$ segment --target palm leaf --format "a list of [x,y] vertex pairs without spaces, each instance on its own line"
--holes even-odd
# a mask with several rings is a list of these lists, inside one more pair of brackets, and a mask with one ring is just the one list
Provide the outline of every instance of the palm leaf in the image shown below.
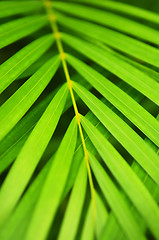
[[[39,236],[38,239],[44,239],[47,234],[48,229],[52,219],[55,215],[62,193],[63,189],[65,185],[65,181],[69,172],[69,166],[70,168],[72,158],[76,143],[77,132],[77,128],[75,118],[70,125],[63,139],[57,153],[52,165],[50,169],[43,188],[40,199],[35,209],[32,220],[27,232],[26,239],[37,237],[37,232],[35,227],[35,223],[39,229],[40,226]],[[52,182],[59,182],[56,186],[56,188],[52,188]],[[40,218],[41,214],[45,217],[45,221],[43,222],[42,223]],[[63,155],[62,162],[61,159],[61,155]],[[55,197],[50,197],[53,196]]]
[[114,211],[119,222],[122,226],[123,229],[128,236],[129,239],[133,239],[136,237],[140,237],[140,239],[145,239],[141,232],[140,233],[140,229],[137,224],[132,217],[132,215],[130,212],[129,206],[128,206],[120,195],[120,194],[105,172],[96,160],[91,154],[90,157],[90,161],[92,168],[97,180],[98,181],[104,195],[107,199],[113,211]]
[[[108,28],[99,26],[95,24],[90,23],[86,21],[79,20],[73,19],[75,18],[66,17],[60,14],[57,14],[57,18],[58,22],[67,27],[75,31],[83,34],[87,36],[95,39],[102,42],[115,49],[130,55],[141,60],[158,67],[159,53],[157,49],[140,41],[134,39],[125,35],[109,29]],[[147,52],[146,56],[145,52]]]
[[0,4],[0,9],[2,10],[0,16],[0,18],[2,18],[15,15],[20,14],[22,14],[32,12],[36,10],[38,10],[42,8],[42,4],[39,3],[41,2],[35,1],[30,2],[30,4],[29,5],[27,1],[20,2],[18,1],[12,1],[14,2],[8,1],[2,1]]
[[33,63],[50,47],[53,42],[53,39],[51,35],[49,36],[45,36],[37,40],[36,40],[17,53],[12,57],[2,64],[0,68],[1,74],[2,74],[0,79],[1,83],[0,92],[4,91],[18,76],[22,73]]
[[[96,9],[78,4],[69,3],[69,4],[65,2],[62,4],[56,2],[52,5],[56,8],[71,14],[77,16],[88,19],[93,21],[120,31],[134,36],[153,43],[158,44],[159,42],[159,36],[158,31],[145,25],[139,23],[131,20],[109,12]],[[100,5],[103,6],[103,4]],[[116,24],[113,23],[116,22]],[[126,25],[125,23],[126,20]]]
[[135,1],[124,0],[126,3],[115,1],[90,0],[50,1],[16,1],[0,1],[0,47],[1,51],[0,80],[0,153],[0,239],[4,240],[19,239],[75,239],[90,240],[97,239],[101,240],[110,239],[159,239],[159,231],[158,227],[159,217],[159,158],[158,154],[159,140],[158,107],[159,101],[159,79],[158,66],[159,54],[158,50],[159,36],[158,29],[159,17],[158,13],[147,10],[145,5]]
[[45,16],[28,16],[30,17],[25,17],[21,19],[11,21],[0,26],[0,48],[2,48],[28,35],[33,33],[44,26],[46,23],[47,25],[47,17]]
[[74,239],[78,229],[78,226],[85,198],[87,182],[87,175],[85,163],[83,162],[80,168],[72,191],[71,194],[64,219],[62,224],[60,232],[58,238],[60,240],[64,239],[68,237],[70,239]]
[[82,53],[92,60],[94,61],[114,74],[136,89],[142,93],[147,97],[151,99],[154,103],[158,104],[158,83],[157,83],[145,74],[126,62],[107,51],[105,51],[97,46],[95,46],[92,44],[82,40],[70,35],[63,33],[62,34],[62,39],[69,45]]
[[[18,156],[14,165],[4,183],[0,193],[1,205],[1,223],[2,225],[6,218],[11,212],[19,199],[31,176],[49,141],[55,129],[61,114],[66,100],[67,94],[67,89],[65,84],[58,92],[53,99],[40,119],[40,120],[32,132],[22,150]],[[13,180],[17,182],[21,182],[21,184],[19,185],[15,183],[17,186],[16,190],[12,188],[11,185],[14,185]],[[11,203],[9,198],[7,204],[6,200],[6,195],[12,195],[12,199]],[[28,149],[31,156],[29,158],[30,162],[28,162]],[[24,172],[21,171],[21,166],[24,166],[25,164]],[[18,174],[19,179],[14,177]],[[49,111],[53,108],[53,112]],[[38,130],[43,128],[43,131]],[[26,164],[23,162],[26,161]]]
[[[117,180],[121,184],[125,191],[129,196],[136,206],[143,216],[146,215],[148,216],[146,218],[152,228],[151,229],[157,237],[158,233],[158,228],[156,224],[159,220],[153,220],[153,217],[157,218],[159,217],[159,213],[157,205],[153,200],[146,189],[145,189],[136,176],[122,159],[122,158],[112,147],[103,137],[97,129],[93,127],[93,125],[87,120],[83,118],[82,119],[82,123],[90,138],[93,143],[98,150],[101,155],[103,159],[110,169]],[[123,172],[127,173],[124,177],[124,173],[120,173]],[[148,201],[149,203],[147,207],[143,205],[147,205]],[[150,221],[150,214],[151,214],[152,218]],[[141,204],[140,207],[136,205]],[[127,178],[128,175],[129,180],[125,178]],[[136,185],[135,182],[137,181],[138,182]],[[143,200],[142,201],[143,196],[145,196]],[[133,186],[135,183],[135,188]],[[145,203],[145,199],[147,199]],[[149,215],[149,220],[148,218]]]
[[0,134],[0,139],[2,139],[14,126],[21,118],[35,101],[47,85],[56,71],[59,65],[59,57],[57,56],[48,61],[45,65],[36,72],[22,87],[17,90],[18,91],[7,100],[2,106],[0,111],[1,123],[3,125],[3,129]]

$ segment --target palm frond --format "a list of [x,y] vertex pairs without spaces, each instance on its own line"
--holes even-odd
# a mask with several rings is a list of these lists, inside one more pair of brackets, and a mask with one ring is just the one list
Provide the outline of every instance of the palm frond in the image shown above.
[[0,192],[0,239],[5,240],[60,239],[102,240],[113,239],[159,239],[159,230],[158,226],[159,218],[159,158],[158,154],[159,138],[158,108],[159,102],[159,35],[158,30],[159,14],[130,4],[117,1],[87,0],[53,1],[49,0],[17,1],[0,1],[0,49],[2,57],[0,68],[0,172],[1,187]]

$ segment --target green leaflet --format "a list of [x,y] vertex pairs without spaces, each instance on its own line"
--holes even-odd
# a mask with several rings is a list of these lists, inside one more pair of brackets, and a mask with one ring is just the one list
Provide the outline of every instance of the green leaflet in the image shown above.
[[1,65],[0,66],[0,83],[1,81],[0,88],[0,93],[6,89],[15,79],[31,65],[46,51],[47,51],[49,47],[53,44],[54,40],[51,33],[48,35],[44,36],[34,41],[25,47],[14,55]]
[[103,7],[110,10],[115,10],[115,12],[126,13],[124,14],[139,18],[155,23],[159,24],[159,14],[155,13],[156,12],[149,11],[146,9],[138,8],[137,6],[115,1],[107,1],[89,0],[75,0],[79,2],[89,3],[93,6]]
[[60,14],[57,14],[57,18],[58,22],[67,27],[75,31],[83,34],[89,37],[95,38],[97,40],[107,44],[108,45],[118,50],[128,54],[141,60],[153,65],[157,67],[159,67],[159,50],[149,45],[137,40],[120,33],[98,25],[85,21],[68,17],[65,16]]
[[114,56],[118,57],[118,58],[123,60],[131,65],[132,65],[136,68],[140,70],[140,72],[142,72],[147,75],[152,79],[153,79],[158,82],[159,82],[159,72],[158,74],[157,70],[152,69],[147,66],[143,65],[142,66],[142,61],[141,63],[137,62],[134,58],[133,60],[128,57],[127,57],[123,55],[118,52],[117,52],[106,45],[105,44],[98,41],[97,40],[89,39],[91,42],[95,44],[99,47],[107,51],[111,52]]
[[[13,162],[30,133],[42,114],[52,98],[57,91],[58,91],[59,87],[58,87],[49,95],[32,110],[23,118],[18,123],[6,136],[0,143],[1,148],[0,149],[0,173],[1,173]],[[70,98],[67,101],[63,112],[65,112],[72,106],[72,102]],[[81,83],[86,81],[80,77],[78,75],[74,76],[73,75],[73,80],[80,82]],[[84,86],[90,89],[91,86],[88,84]],[[79,98],[77,94],[76,96],[76,100],[79,100]]]
[[[135,172],[141,179],[144,183],[153,196],[158,192],[158,187],[150,178],[146,172],[143,180],[143,169],[134,161],[133,165],[131,166],[132,168]],[[105,226],[104,230],[108,228],[107,234],[111,234],[105,236],[108,238],[102,238],[103,240],[108,239],[115,239],[116,240],[118,238],[116,234],[120,233],[120,229],[118,223],[117,223],[113,213],[111,213],[112,219],[114,220],[110,221],[109,222],[110,218],[108,217],[108,221]],[[96,116],[90,116],[94,114],[92,114],[89,112],[86,116],[89,121],[93,122],[93,125],[102,132],[102,133],[107,139],[110,137],[110,133],[104,128],[101,128],[101,124],[95,117]],[[128,93],[132,98],[139,102],[140,101],[142,99],[136,96],[141,94],[135,92],[131,87],[129,87],[131,91],[128,91],[128,89],[124,82],[120,82],[122,83],[119,85],[121,89]],[[73,165],[72,166],[72,172],[70,172],[70,180],[72,175],[73,177],[74,175],[77,167],[77,163],[79,160],[80,155],[83,156],[80,147],[79,147],[75,153],[75,157],[73,163],[75,164]],[[87,136],[85,139],[88,151],[89,150],[94,156],[96,153],[96,152],[92,147],[92,146],[89,141],[90,141]],[[122,118],[124,117],[116,111],[115,112]],[[107,106],[114,110],[111,105],[110,107],[108,103],[107,102]],[[158,197],[156,195],[155,199],[157,200],[158,203]],[[150,180],[151,184],[150,186],[149,180]],[[136,166],[137,164],[138,168],[134,166]],[[91,219],[90,221],[90,226],[91,224]],[[112,225],[107,225],[107,224],[111,224]],[[140,177],[141,175],[142,177],[142,178]],[[155,188],[156,185],[156,190]],[[141,222],[141,217],[140,220]],[[89,119],[88,117],[89,115]],[[115,220],[115,224],[114,222]],[[112,227],[113,224],[113,228]]]
[[64,42],[68,43],[67,44],[83,54],[89,58],[114,74],[146,96],[150,99],[155,103],[159,105],[159,94],[158,96],[159,88],[159,84],[147,75],[131,65],[115,56],[112,53],[98,47],[93,44],[89,43],[78,38],[72,36],[62,32],[61,36]]
[[[25,142],[29,135],[31,130],[27,132],[20,138],[8,147],[9,148],[5,150],[7,151],[2,152],[2,154],[0,156],[0,174],[1,174],[10,166],[17,156]],[[8,140],[8,139],[9,138],[5,139]],[[3,145],[2,146],[3,148]]]
[[100,235],[109,215],[106,208],[105,204],[102,200],[99,194],[96,192],[95,198],[96,208],[96,234],[98,239]]
[[0,7],[1,11],[0,14],[0,18],[4,17],[11,16],[24,13],[28,13],[33,12],[37,10],[39,10],[43,7],[42,2],[34,1],[35,0],[31,1],[30,0],[29,5],[27,1],[19,2],[21,1],[1,1],[0,3]]
[[47,16],[40,15],[38,16],[39,15],[35,16],[24,17],[20,19],[5,23],[0,26],[0,49],[14,42],[31,34],[38,30],[46,25],[48,21]]
[[[159,186],[155,184],[153,180],[149,176],[140,166],[136,161],[133,161],[132,166],[132,168],[138,177],[142,180],[156,202],[159,203]],[[150,140],[146,138],[145,141],[157,154],[158,156],[159,154],[158,149]]]
[[92,169],[93,169],[94,174],[101,189],[111,208],[116,216],[121,226],[128,238],[133,240],[136,239],[146,239],[142,233],[136,221],[135,221],[128,204],[127,203],[124,199],[119,191],[115,185],[95,158],[94,156],[89,153],[89,157]]
[[[35,239],[46,239],[51,224],[55,216],[55,214],[60,203],[60,201],[65,186],[65,182],[69,173],[69,171],[74,151],[76,145],[77,131],[77,125],[75,117],[69,127],[63,139],[57,152],[56,156],[50,169],[46,179],[39,199],[34,212],[33,217],[30,223],[28,230],[26,234],[25,240]],[[43,216],[43,221],[41,221],[41,216]]]
[[89,206],[88,210],[87,210],[85,219],[84,224],[81,235],[80,240],[94,240],[94,226],[93,221],[92,206],[90,202]]
[[142,64],[142,62],[139,63],[137,59],[137,62],[136,59],[132,59],[127,56],[123,55],[118,52],[117,52],[109,47],[103,43],[96,41],[98,40],[94,40],[88,39],[90,40],[98,46],[103,49],[110,52],[115,56],[134,66],[134,67],[138,69],[142,72],[149,76],[151,78],[158,82],[159,82],[159,72],[158,74],[157,69],[155,70],[151,68],[149,67],[151,66],[146,66]]
[[[10,171],[5,180],[0,191],[0,226],[2,226],[10,215],[18,201],[21,195],[25,189],[33,173],[51,138],[53,134],[58,123],[59,119],[61,115],[66,101],[68,90],[65,84],[58,92],[53,99],[42,116],[32,132],[26,142],[18,156]],[[10,198],[6,197],[10,195]]]
[[[114,240],[118,239],[121,235],[122,234],[123,236],[123,230],[121,234],[121,230],[119,226],[119,225],[114,216],[114,212],[111,212],[106,223],[102,233],[100,239],[104,240],[107,239],[114,239]],[[143,174],[143,171],[141,167],[134,161],[131,167],[137,175],[138,176],[139,176],[146,186],[150,191],[153,197],[158,192],[156,188],[155,190],[155,185],[157,189],[159,187],[153,182],[152,184],[152,181],[146,173]],[[88,138],[86,138],[87,149],[88,148],[95,156],[96,152],[94,150],[93,152],[92,146],[88,145]],[[105,129],[102,129],[102,134],[105,135],[106,135],[107,140],[110,136],[110,133],[106,134],[106,132],[109,132]],[[98,128],[99,128],[100,124],[99,123],[94,126]],[[92,119],[88,119],[95,124],[93,120],[95,119],[91,118]],[[156,199],[158,203],[158,200],[159,199],[156,195],[155,198]],[[133,206],[131,204],[130,208],[133,210]],[[90,227],[91,225],[91,218],[89,221]],[[151,180],[151,186],[149,181],[149,180]],[[140,217],[139,222],[141,222],[141,218]],[[135,97],[137,95],[134,95],[134,99]],[[85,233],[83,233],[87,236],[85,231]],[[79,160],[77,159],[76,159],[74,160]],[[133,213],[134,215],[134,210]],[[91,228],[90,231],[91,233]],[[89,234],[89,231],[88,232]]]
[[[95,196],[96,212],[96,224],[95,228],[97,239],[98,239],[102,231],[103,227],[104,227],[108,217],[109,216],[105,205],[102,200],[100,196],[96,191],[95,194],[96,192]],[[94,229],[93,216],[92,205],[91,201],[90,201],[86,214],[84,223],[82,232],[80,238],[82,240],[93,240],[94,238]]]
[[14,212],[8,220],[5,225],[0,231],[0,239],[6,240],[10,240],[15,238],[16,235],[16,240],[20,240],[24,239],[25,233],[30,222],[30,220],[32,216],[33,211],[40,196],[41,190],[50,168],[53,160],[53,158],[52,157],[38,175],[31,185],[27,190]]
[[[74,159],[69,176],[68,182],[67,182],[66,192],[70,190],[74,181],[80,162],[83,157],[83,150],[81,142],[80,141],[79,145],[77,141],[77,148],[74,155]],[[92,122],[94,126],[101,131],[106,138],[109,138],[110,136],[110,132],[108,132],[108,130],[103,127],[102,123],[97,119],[91,111],[90,110],[86,116],[87,119]],[[135,90],[130,87],[130,86],[128,87],[125,83],[121,81],[118,85],[121,89],[127,93],[132,97],[138,102],[140,102],[143,98],[143,96]],[[88,150],[91,151],[92,154],[96,154],[96,150],[95,149],[91,143],[88,137],[85,138],[85,139],[87,147]],[[106,99],[102,99],[103,102],[111,109],[122,118],[123,118],[123,115],[112,106]]]
[[[99,240],[103,240],[108,239],[115,240],[118,238],[119,234],[121,238],[121,236],[126,238],[125,235],[125,231],[124,233],[122,229],[122,232],[120,232],[121,226],[119,224],[114,214],[115,213],[111,211],[109,215],[108,219],[99,238]],[[113,232],[112,230],[113,228]],[[122,234],[120,235],[120,233]]]
[[0,109],[0,125],[4,127],[2,129],[1,127],[0,136],[0,140],[7,134],[24,115],[36,100],[48,84],[59,66],[60,60],[59,56],[56,56],[51,59],[44,65],[31,77],[4,103]]
[[108,100],[132,122],[148,137],[157,145],[159,146],[159,122],[150,114],[127,94],[114,84],[95,70],[79,60],[69,55],[67,55],[67,59],[70,64],[75,68],[77,72],[83,76],[86,80]]
[[81,116],[82,124],[91,141],[107,166],[115,177],[136,207],[141,215],[144,217],[145,222],[152,232],[157,239],[159,238],[159,231],[158,227],[159,217],[159,210],[157,205],[145,187],[136,175],[125,161],[121,156],[115,149],[103,136],[85,117]]
[[[74,175],[76,175],[77,169],[76,171],[78,162],[80,162],[80,156],[82,159],[83,155],[83,152],[81,148],[83,147],[79,146],[76,151],[75,154],[73,163],[72,167],[72,171],[70,172],[69,177],[68,186],[70,186],[72,180],[72,176],[74,179]],[[137,101],[141,101],[142,98],[139,93],[138,93],[133,89],[131,87],[127,88],[129,87],[123,82],[122,81],[119,85],[121,89],[122,89],[135,99]],[[110,138],[110,134],[105,128],[101,128],[101,123],[89,112],[87,119],[88,119],[89,116],[89,119],[102,133],[106,138]],[[90,230],[93,228],[92,223],[92,217],[90,212],[88,219],[88,222],[86,219],[86,223],[87,231],[86,230],[86,229],[84,226],[82,237],[84,239],[90,239],[88,238],[87,238],[87,234],[89,235],[88,236],[92,236],[93,234],[93,230]],[[85,139],[88,150],[92,152],[92,154],[96,155],[96,152],[90,143],[90,142],[87,136]],[[106,102],[109,107],[113,109],[111,105]],[[123,118],[123,116],[116,111],[115,112],[120,115],[119,116]],[[112,234],[112,229],[110,233],[111,235],[115,233],[115,229]],[[88,224],[90,228],[88,232],[88,229],[87,224]],[[66,187],[67,190],[66,191],[71,188],[69,187]],[[148,179],[149,177],[146,173],[147,177]],[[140,166],[140,170],[142,170]],[[153,189],[153,185],[151,188]],[[153,184],[155,185],[154,182]],[[67,184],[65,185],[67,186]],[[109,237],[108,239],[110,239]],[[118,228],[118,225],[117,226]],[[91,240],[91,237],[90,238]]]
[[[110,239],[110,238],[115,240],[119,238],[119,237],[122,239],[126,239],[122,229],[120,227],[118,223],[114,217],[114,212],[111,212],[108,219],[107,223],[103,229],[100,240]],[[143,171],[140,166],[137,166],[137,164],[134,160],[132,168],[136,174],[136,175],[140,177],[140,178],[147,188],[151,189],[150,193],[158,203],[158,196],[157,192],[159,193],[158,188],[159,187],[155,185],[145,172],[143,174],[142,170]],[[147,227],[146,226],[144,221],[140,216],[136,210],[133,205],[130,205],[130,210],[131,208],[132,213],[135,217],[143,232],[146,234]],[[112,228],[113,230],[113,235],[112,232]],[[135,169],[139,168],[138,169],[138,170]],[[136,168],[135,166],[136,164]],[[156,198],[157,196],[157,200]]]
[[2,173],[14,160],[17,156],[24,143],[32,130],[43,113],[55,94],[54,90],[52,93],[45,98],[23,118],[18,123],[0,143],[0,173]]
[[99,100],[92,94],[90,92],[80,85],[76,83],[73,83],[73,87],[76,92],[84,102],[101,122],[111,133],[126,149],[145,170],[152,177],[155,182],[159,185],[159,158],[157,154],[146,144],[142,138],[125,123],[122,119]]
[[[57,55],[58,55],[58,52],[57,51],[53,52],[54,51],[50,51],[46,53],[41,56],[36,62],[29,66],[30,67],[26,69],[16,80],[21,80],[19,79],[27,78],[34,74],[41,66],[45,64],[45,62],[49,60],[52,56]],[[52,37],[53,39],[53,34]]]
[[[155,185],[151,178],[149,178],[149,177],[137,163],[138,162],[134,161],[133,162],[131,166],[133,170],[136,174],[142,181],[148,189],[150,192],[152,196],[156,201],[158,204],[159,200],[159,186]],[[101,240],[107,239],[111,238],[109,237],[109,233],[112,237],[112,229],[114,229],[113,233],[114,235],[114,240],[118,238],[118,236],[122,237],[123,236],[123,232],[120,228],[118,224],[113,215],[115,214],[111,212],[111,213],[108,219],[108,223],[103,230],[103,232]],[[144,232],[146,232],[146,227],[144,221],[141,221],[141,219],[139,219],[139,222]],[[156,151],[158,150],[155,145],[152,144],[149,140],[145,139],[146,142]],[[132,205],[131,208],[134,215],[134,208]]]
[[89,7],[84,5],[71,3],[62,2],[54,2],[53,5],[54,8],[63,11],[72,15],[86,19],[112,28],[118,30],[122,32],[127,33],[141,39],[157,44],[159,44],[159,34],[157,30],[129,19],[107,11],[100,10],[96,8]]
[[[135,172],[137,176],[139,176],[149,190],[151,192],[152,196],[156,195],[158,191],[158,187],[150,178],[145,172],[143,175],[143,171],[141,167],[134,161],[132,168]],[[109,233],[108,232],[106,233],[111,235],[106,235],[106,237],[102,239],[104,240],[107,239],[118,239],[119,236],[117,235],[115,230],[117,229],[117,234],[120,233],[119,225],[118,224],[116,221],[116,219],[114,224],[114,221],[110,223],[108,221],[106,225],[104,229],[110,228],[109,229]],[[125,92],[127,92],[137,101],[139,101],[137,98],[137,93],[134,92],[133,95],[129,90],[129,93],[126,85],[124,89],[124,82],[121,83],[123,84],[120,84]],[[93,152],[92,146],[89,144],[87,144],[88,142],[88,138],[86,138],[86,141],[87,147],[95,156],[96,152],[94,150]],[[101,130],[102,134],[106,136],[106,138],[109,138],[110,134],[106,129],[103,129]],[[95,117],[93,118],[93,117],[88,119],[98,128],[100,125],[98,121],[97,122],[96,124],[94,121]],[[157,203],[159,198],[156,196],[155,198]],[[75,171],[75,165],[74,167],[72,172]],[[112,215],[113,219],[114,220],[114,215],[111,214]],[[78,148],[78,152],[75,154],[78,154],[79,150]],[[79,160],[75,158],[75,161]],[[107,224],[113,224],[108,226]],[[115,112],[118,114],[119,114],[117,111]],[[137,165],[139,167],[134,167]],[[140,221],[141,223],[141,219],[140,217]],[[122,116],[121,116],[122,118],[124,117]],[[105,236],[104,234],[103,238]],[[156,190],[155,188],[156,185]],[[88,115],[90,115],[89,113]],[[150,184],[151,182],[151,186]],[[149,181],[150,180],[152,181]],[[109,220],[109,217],[108,219]],[[114,238],[113,237],[114,235]]]
[[58,236],[58,240],[63,240],[67,239],[71,240],[75,239],[76,234],[78,229],[80,219],[82,212],[82,210],[84,203],[86,193],[87,181],[87,173],[85,161],[83,160],[80,167],[74,184],[66,211],[63,219],[61,228]]
[[159,73],[156,71],[144,65],[142,65],[142,63],[137,62],[133,60],[118,53],[114,51],[113,52],[114,54],[125,61],[126,62],[127,62],[132,65],[136,68],[140,70],[140,71],[145,73],[146,74],[151,78],[158,82],[159,82]]

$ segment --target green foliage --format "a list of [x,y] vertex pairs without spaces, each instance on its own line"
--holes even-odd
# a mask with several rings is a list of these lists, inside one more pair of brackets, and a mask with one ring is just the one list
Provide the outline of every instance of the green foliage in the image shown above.
[[101,240],[134,239],[159,239],[159,158],[158,154],[159,138],[158,106],[159,102],[159,34],[158,30],[159,14],[146,9],[146,0],[138,7],[134,5],[139,1],[74,0],[66,1],[43,0],[13,1],[0,1],[0,51],[1,55],[0,76],[0,213],[0,240],[65,239],[90,240],[97,239]]

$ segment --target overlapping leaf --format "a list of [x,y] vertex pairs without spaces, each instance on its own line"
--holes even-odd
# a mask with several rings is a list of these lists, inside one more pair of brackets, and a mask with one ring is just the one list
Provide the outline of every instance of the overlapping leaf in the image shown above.
[[62,39],[69,45],[89,58],[97,63],[117,76],[145,95],[145,96],[149,98],[157,104],[159,104],[159,99],[158,95],[159,89],[159,84],[147,75],[131,65],[107,51],[97,46],[78,38],[67,34],[66,33],[62,33]]
[[159,216],[159,212],[157,204],[154,201],[151,196],[137,177],[127,164],[118,153],[111,145],[112,144],[108,143],[102,135],[89,121],[85,118],[81,116],[82,122],[82,124],[84,127],[91,140],[95,146],[97,150],[101,155],[106,164],[111,170],[113,174],[116,178],[119,183],[120,183],[133,202],[136,206],[138,210],[145,219],[145,221],[149,226],[151,230],[158,239],[158,237],[159,233],[157,224]]
[[[0,226],[2,226],[5,222],[13,210],[30,179],[42,155],[54,132],[57,125],[65,104],[67,95],[67,87],[64,85],[58,92],[53,99],[42,116],[23,147],[5,181],[0,191],[0,199],[1,213]],[[12,196],[11,198],[7,198],[8,195]],[[8,199],[8,201],[5,200]]]
[[8,45],[31,34],[43,27],[47,24],[47,16],[43,15],[39,16],[33,16],[25,17],[21,19],[10,21],[12,22],[5,23],[0,26],[0,49],[3,48]]
[[[52,220],[54,217],[58,207],[60,201],[67,177],[71,163],[73,155],[74,150],[76,145],[77,129],[77,125],[75,118],[71,123],[62,141],[55,158],[45,181],[40,198],[35,208],[35,212],[27,232],[25,239],[37,238],[40,239],[45,239],[48,233]],[[41,221],[40,215],[44,216],[43,217],[43,221]],[[54,184],[54,187],[51,185]]]
[[57,56],[56,56],[51,59],[43,66],[26,82],[22,86],[22,87],[17,90],[17,92],[10,97],[3,105],[0,110],[0,124],[3,125],[3,129],[1,129],[0,134],[0,140],[8,133],[23,116],[36,100],[45,88],[55,73],[59,65],[60,61],[59,57]]
[[74,3],[70,3],[62,2],[62,4],[57,2],[56,2],[52,5],[56,8],[68,13],[72,14],[72,15],[84,18],[112,28],[120,31],[134,36],[156,44],[159,44],[159,34],[157,30],[155,29],[131,20],[127,18],[125,18],[119,15],[106,11],[101,10],[83,5]]
[[28,3],[27,1],[19,2],[21,1],[1,1],[0,4],[1,13],[0,14],[0,18],[16,15],[20,14],[29,13],[31,12],[32,13],[37,10],[42,9],[42,3],[37,1],[32,1]]

